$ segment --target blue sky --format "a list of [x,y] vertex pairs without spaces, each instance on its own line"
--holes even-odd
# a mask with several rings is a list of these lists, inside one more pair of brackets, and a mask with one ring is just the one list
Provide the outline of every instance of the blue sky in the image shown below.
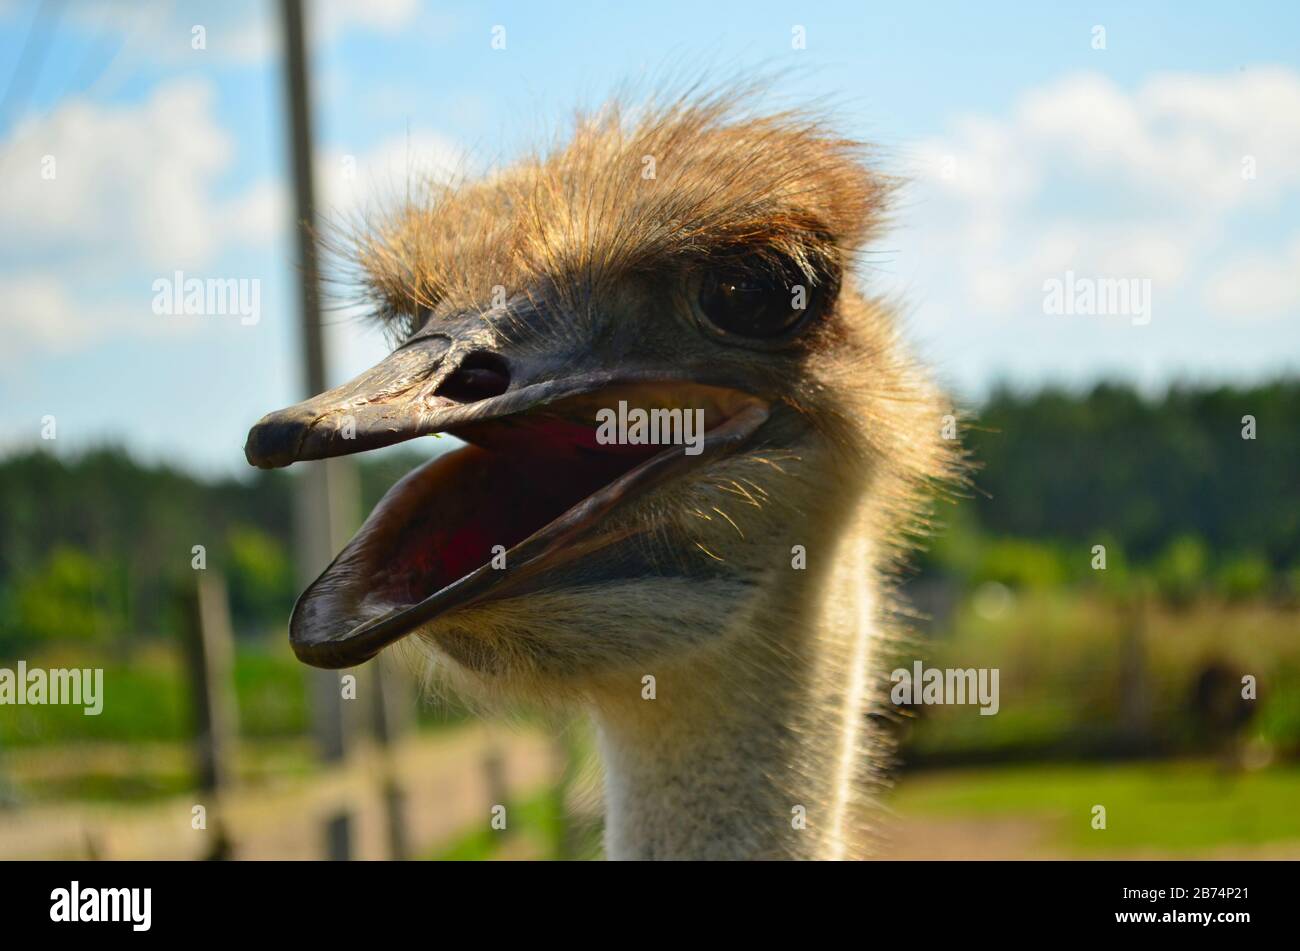
[[[845,132],[880,143],[889,168],[912,178],[891,231],[868,256],[867,286],[898,298],[915,345],[956,391],[974,399],[996,382],[1084,384],[1100,377],[1126,378],[1153,389],[1179,379],[1252,380],[1298,370],[1300,342],[1300,7],[1291,3],[1237,5],[1130,4],[606,3],[420,4],[406,0],[310,3],[319,185],[324,204],[341,213],[383,202],[411,171],[483,166],[563,126],[576,103],[596,103],[619,83],[708,67],[721,77],[768,71],[780,101],[833,103]],[[0,184],[0,449],[38,441],[43,417],[54,415],[63,452],[116,439],[147,459],[168,458],[210,472],[241,472],[243,434],[263,412],[299,398],[277,11],[275,3],[67,2],[26,96],[11,93],[38,3],[0,3]],[[151,308],[153,281],[179,270],[194,276],[260,280],[260,319],[158,316]],[[1150,281],[1150,319],[1044,313],[1044,283],[1066,274]],[[330,332],[331,376],[341,380],[382,355],[383,341],[342,314]],[[505,49],[492,49],[493,27],[505,27]],[[805,28],[805,49],[791,47],[794,27]],[[194,26],[203,27],[204,49],[191,48]]]

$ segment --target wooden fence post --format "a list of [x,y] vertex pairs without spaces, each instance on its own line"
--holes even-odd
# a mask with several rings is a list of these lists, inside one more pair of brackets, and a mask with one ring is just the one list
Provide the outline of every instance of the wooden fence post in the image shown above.
[[494,817],[494,810],[500,806],[504,811],[505,825],[504,834],[508,837],[513,836],[515,818],[512,814],[513,805],[509,800],[509,791],[503,752],[499,742],[495,735],[490,734],[481,757],[487,795],[487,818],[490,822]]
[[382,796],[390,858],[403,861],[411,856],[406,817],[406,793],[393,766],[392,748],[411,725],[412,696],[408,677],[398,663],[387,653],[381,653],[373,662],[372,716],[373,734],[383,756],[384,764]]
[[220,794],[236,781],[237,706],[234,694],[233,668],[234,648],[225,581],[219,573],[205,570],[197,573],[194,589],[186,593],[188,622],[185,626],[184,643],[187,670],[190,680],[199,791],[210,796],[210,825],[215,833],[214,845],[208,852],[209,858],[229,858],[231,848],[220,813]]

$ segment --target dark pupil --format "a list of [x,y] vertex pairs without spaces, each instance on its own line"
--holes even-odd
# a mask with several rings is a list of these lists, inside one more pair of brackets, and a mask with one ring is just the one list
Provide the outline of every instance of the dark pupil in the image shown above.
[[776,336],[793,326],[803,315],[804,311],[795,309],[793,289],[775,276],[723,274],[706,279],[700,298],[701,309],[710,321],[725,331],[746,337],[761,338]]

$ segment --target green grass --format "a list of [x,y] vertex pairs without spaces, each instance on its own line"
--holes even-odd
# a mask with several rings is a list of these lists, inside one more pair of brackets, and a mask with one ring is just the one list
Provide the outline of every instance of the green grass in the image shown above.
[[[196,779],[193,748],[183,742],[165,742],[142,745],[126,743],[102,744],[73,744],[63,747],[30,748],[5,757],[0,764],[0,778],[7,782],[9,797],[28,805],[61,801],[142,802],[167,798],[195,788]],[[321,767],[311,742],[305,738],[245,739],[238,744],[235,765],[239,781],[254,784],[281,778],[307,776]]]
[[[157,643],[137,651],[127,663],[109,656],[70,652],[65,648],[26,658],[28,668],[103,667],[103,711],[97,716],[86,716],[81,705],[0,706],[0,750],[97,742],[147,743],[188,741],[193,731],[193,709],[190,683],[179,651],[174,644]],[[285,638],[238,641],[232,675],[241,737],[255,739],[284,739],[306,735],[309,731],[308,668],[295,659]],[[452,701],[421,704],[416,717],[421,727],[440,727],[466,719],[464,708]],[[0,661],[0,666],[14,668],[16,660]]]
[[584,817],[566,816],[560,805],[561,799],[556,787],[532,798],[508,807],[506,830],[495,830],[486,824],[451,845],[425,857],[435,861],[481,861],[513,856],[538,859],[595,858],[599,856],[600,825],[598,821]]
[[[0,747],[11,748],[91,742],[170,742],[186,740],[191,734],[193,713],[189,682],[177,651],[162,644],[139,652],[127,664],[108,657],[69,657],[66,652],[28,659],[28,668],[103,667],[103,710],[98,715],[87,716],[80,705],[5,706],[0,713]],[[257,643],[239,644],[232,673],[242,735],[253,737],[286,737],[303,733],[309,724],[305,670],[293,657],[286,646]]]
[[126,775],[115,772],[87,772],[72,776],[54,778],[23,785],[24,803],[67,800],[121,803],[154,801],[178,795],[195,787],[191,770],[156,771]]
[[[1291,765],[1243,773],[1226,774],[1212,764],[1198,761],[1153,764],[1091,765],[959,770],[903,777],[893,807],[904,816],[985,817],[1019,817],[1047,821],[1060,843],[1076,849],[1112,852],[1147,848],[1189,852],[1222,845],[1255,845],[1273,842],[1300,842],[1300,766]],[[1107,829],[1094,831],[1091,826],[1093,805],[1106,807]]]
[[552,857],[558,849],[560,830],[559,818],[553,793],[549,791],[524,802],[507,806],[505,829],[494,829],[488,824],[467,835],[449,847],[430,856],[435,861],[478,861],[494,859],[515,837],[522,836],[527,839],[527,852],[538,857]]
[[[1242,773],[1224,773],[1214,763],[1186,761],[1111,765],[1079,765],[953,770],[902,776],[890,806],[905,819],[1018,819],[1047,829],[1049,853],[1115,855],[1130,852],[1196,856],[1216,848],[1300,842],[1300,766],[1289,765]],[[478,861],[507,857],[556,858],[563,854],[560,844],[564,829],[553,790],[511,807],[507,831],[492,830],[486,825],[427,857],[435,860]],[[569,854],[585,858],[598,856],[598,824],[580,823],[567,834],[581,845]],[[1092,808],[1098,804],[1106,807],[1107,829],[1092,829]]]
[[[1206,601],[1184,612],[1153,604],[1142,610],[1090,595],[1064,596],[1059,592],[1021,592],[1001,617],[984,617],[968,598],[933,636],[905,646],[899,653],[899,665],[907,667],[918,657],[932,667],[985,667],[999,669],[1001,706],[997,716],[982,717],[971,705],[924,708],[904,750],[908,760],[937,766],[981,759],[1078,760],[1119,751],[1136,730],[1145,747],[1172,755],[1195,756],[1205,751],[1193,699],[1197,676],[1211,663],[1256,676],[1260,689],[1245,736],[1266,742],[1284,756],[1300,752],[1300,612],[1263,603],[1231,604]],[[1144,724],[1129,723],[1126,700],[1133,691],[1144,697],[1148,715]],[[1141,664],[1124,663],[1136,655]]]

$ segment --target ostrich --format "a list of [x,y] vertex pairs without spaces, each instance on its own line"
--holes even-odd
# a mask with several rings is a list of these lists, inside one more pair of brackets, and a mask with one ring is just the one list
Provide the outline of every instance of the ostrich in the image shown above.
[[[469,696],[578,704],[593,716],[605,775],[606,853],[611,858],[846,858],[866,854],[888,745],[878,725],[881,652],[894,626],[893,571],[925,523],[928,488],[954,474],[954,444],[941,439],[945,404],[900,342],[890,308],[850,280],[856,255],[878,234],[894,182],[873,168],[866,149],[799,111],[760,113],[747,94],[716,92],[661,99],[633,110],[618,102],[578,118],[571,139],[480,181],[435,186],[357,231],[348,245],[363,294],[400,343],[387,359],[346,384],[262,419],[250,432],[245,455],[260,468],[357,452],[433,433],[452,433],[466,444],[418,467],[392,487],[345,549],[300,598],[290,622],[291,645],[302,662],[323,668],[353,667],[407,636],[427,645],[438,667]],[[702,451],[689,455],[681,445],[606,443],[595,438],[599,412],[619,407],[703,413]]]

